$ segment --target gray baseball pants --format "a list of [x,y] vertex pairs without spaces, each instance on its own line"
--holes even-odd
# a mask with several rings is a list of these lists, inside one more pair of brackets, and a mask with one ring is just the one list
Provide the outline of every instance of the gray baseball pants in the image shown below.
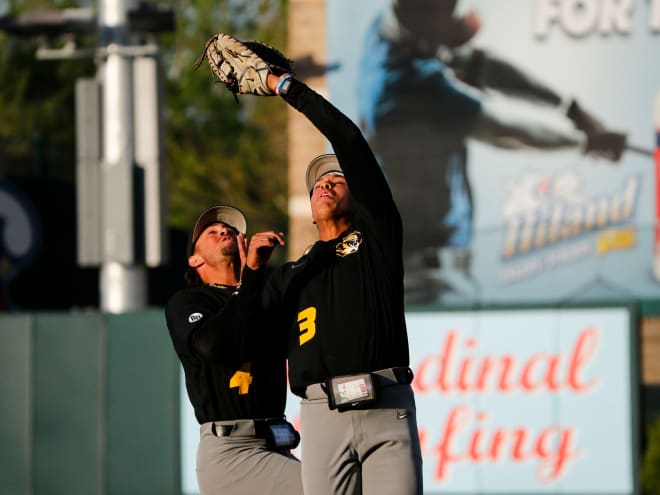
[[329,409],[326,394],[318,383],[306,388],[306,398],[301,401],[302,474],[304,493],[310,495],[417,495],[423,494],[422,471],[422,459],[417,428],[414,395],[411,386],[402,384],[385,387],[378,390],[376,403],[367,408],[350,410],[341,412]]
[[[217,421],[215,429],[212,422],[202,424],[200,428],[200,440],[197,452],[197,477],[201,495],[302,495],[301,462],[288,452],[275,451],[267,449],[265,440],[255,435],[254,423],[250,420],[238,420],[236,421]],[[232,432],[227,436],[218,436],[213,432],[223,425],[233,425]]]

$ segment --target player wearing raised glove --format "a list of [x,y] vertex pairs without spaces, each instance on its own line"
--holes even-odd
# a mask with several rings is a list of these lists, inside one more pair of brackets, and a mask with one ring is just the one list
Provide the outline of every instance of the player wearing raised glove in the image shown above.
[[173,295],[166,305],[166,320],[175,350],[183,366],[188,395],[200,426],[200,440],[197,453],[197,477],[201,495],[260,494],[284,495],[302,494],[300,462],[289,453],[298,443],[299,435],[284,418],[286,394],[286,349],[282,342],[267,340],[268,334],[254,340],[255,326],[263,325],[260,300],[269,257],[273,249],[284,242],[282,235],[274,232],[255,233],[248,246],[245,236],[247,220],[239,210],[228,206],[216,206],[203,211],[193,229],[188,247],[188,263],[190,268],[186,275],[186,287]]
[[233,94],[251,94],[261,96],[274,96],[275,92],[270,89],[267,84],[267,75],[272,74],[279,75],[293,72],[292,67],[293,62],[272,46],[259,41],[241,41],[227,34],[219,33],[207,40],[204,51],[195,64],[195,68],[199,68],[205,57],[213,73]]
[[306,176],[313,219],[320,237],[306,255],[277,269],[268,281],[268,303],[280,307],[288,331],[289,351],[289,380],[292,391],[301,397],[301,424],[304,441],[302,469],[304,491],[315,495],[371,493],[405,495],[422,493],[422,460],[417,429],[415,400],[412,388],[403,295],[402,222],[385,178],[372,152],[357,126],[324,98],[290,75],[268,77],[269,87],[305,116],[331,143],[335,154],[316,157],[309,164]]

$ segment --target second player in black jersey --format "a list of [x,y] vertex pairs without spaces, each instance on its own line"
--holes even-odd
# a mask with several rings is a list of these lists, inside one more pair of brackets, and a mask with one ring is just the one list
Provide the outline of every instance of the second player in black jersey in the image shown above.
[[187,392],[200,428],[200,440],[197,453],[197,476],[201,495],[258,493],[277,495],[302,494],[300,462],[288,452],[297,445],[298,434],[284,418],[286,394],[286,349],[283,343],[264,335],[254,338],[255,328],[265,324],[259,310],[267,260],[275,246],[284,243],[281,234],[267,232],[255,234],[248,245],[245,238],[246,222],[242,213],[233,207],[217,206],[204,211],[195,224],[189,246],[187,287],[172,295],[166,307],[166,319],[173,345],[183,367]]

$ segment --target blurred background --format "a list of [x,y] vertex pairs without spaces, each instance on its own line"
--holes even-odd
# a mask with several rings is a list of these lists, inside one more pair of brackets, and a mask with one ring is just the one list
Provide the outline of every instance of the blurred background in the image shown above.
[[[308,160],[330,148],[308,122],[276,98],[235,97],[213,78],[206,62],[194,69],[208,38],[219,31],[268,42],[293,58],[297,77],[324,95],[362,127],[385,171],[404,219],[407,306],[412,363],[418,378],[420,435],[424,436],[426,493],[660,493],[660,201],[660,67],[660,0],[370,0],[358,3],[346,0],[80,1],[0,0],[0,370],[0,494],[194,494],[195,428],[162,312],[168,297],[182,286],[188,230],[201,210],[215,204],[236,205],[246,213],[249,233],[274,228],[287,234],[287,248],[276,253],[275,262],[296,259],[316,237],[302,180]],[[528,376],[537,386],[515,388],[452,386],[461,368],[511,355]],[[496,432],[527,431],[528,451],[490,457],[478,454]],[[554,378],[568,384],[572,378],[595,387],[548,386]],[[559,433],[571,431],[571,442],[562,453]],[[288,417],[296,418],[296,397],[290,396]],[[451,430],[460,416],[469,428]],[[563,374],[551,377],[553,358]]]

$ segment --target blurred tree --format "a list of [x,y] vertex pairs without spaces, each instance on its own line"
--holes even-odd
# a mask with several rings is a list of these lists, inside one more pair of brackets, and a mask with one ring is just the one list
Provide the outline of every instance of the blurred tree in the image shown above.
[[645,433],[646,439],[646,448],[643,457],[641,467],[641,484],[644,495],[660,495],[660,416],[653,421],[647,424]]
[[270,228],[287,231],[287,152],[286,127],[287,107],[276,98],[262,98],[251,96],[239,96],[237,105],[233,95],[220,83],[216,82],[206,61],[196,71],[192,68],[202,52],[207,39],[219,32],[227,32],[241,39],[259,39],[286,51],[286,0],[185,0],[174,4],[177,14],[177,33],[163,38],[163,59],[166,76],[166,102],[165,115],[170,221],[172,225],[188,229],[201,209],[214,204],[232,204],[242,209],[247,216],[249,233]]
[[[223,85],[215,83],[208,65],[204,63],[196,72],[193,66],[202,52],[207,39],[217,32],[227,32],[244,39],[260,39],[286,51],[286,0],[164,0],[154,2],[176,9],[177,32],[159,36],[165,81],[165,159],[167,168],[169,225],[187,230],[201,209],[212,204],[227,203],[243,208],[249,220],[249,232],[272,227],[285,232],[287,224],[286,106],[275,98],[239,97],[239,105]],[[76,78],[93,76],[97,70],[93,59],[44,61],[35,59],[36,39],[12,37],[0,31],[0,106],[3,117],[0,121],[0,176],[46,176],[73,182],[75,177],[75,122],[74,95]],[[16,16],[34,10],[94,5],[84,1],[9,0],[6,4],[10,13]]]
[[[35,55],[39,40],[30,38],[16,37],[0,32],[0,107],[3,113],[0,122],[0,176],[28,176],[51,177],[72,182],[75,175],[75,125],[74,104],[75,80],[80,77],[89,77],[95,74],[94,60],[88,59],[57,61],[36,60]],[[7,1],[8,13],[16,16],[31,10],[53,8],[53,1],[23,0]],[[58,7],[72,7],[75,2],[60,1]]]

